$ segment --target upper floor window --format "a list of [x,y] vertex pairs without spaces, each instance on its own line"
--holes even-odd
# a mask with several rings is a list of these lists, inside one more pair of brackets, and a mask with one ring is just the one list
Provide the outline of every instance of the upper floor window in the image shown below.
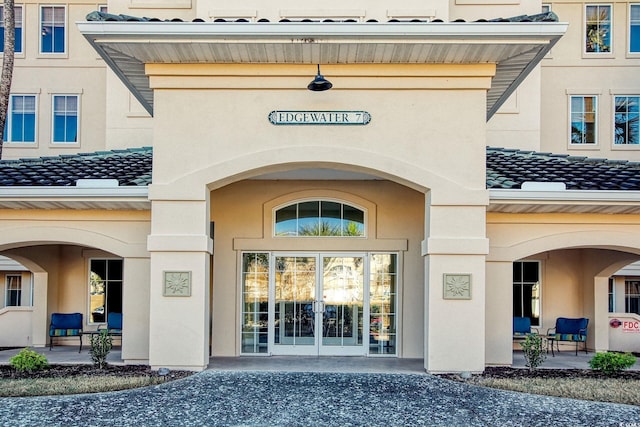
[[9,113],[6,118],[4,136],[4,141],[17,143],[24,142],[35,143],[36,127],[36,95],[10,95]]
[[63,6],[41,6],[41,40],[40,53],[65,53],[65,36],[66,30],[65,26],[66,18],[66,8]]
[[614,128],[614,144],[640,144],[639,112],[640,96],[615,96],[615,103]]
[[543,3],[541,7],[541,9],[542,13],[546,13],[551,12],[551,5],[549,4]]
[[78,106],[80,98],[76,95],[53,95],[53,117],[52,134],[54,143],[73,143],[78,142],[79,112]]
[[275,213],[275,236],[308,237],[330,236],[353,237],[364,236],[365,231],[364,216],[364,211],[355,207],[338,202],[326,200],[315,200],[296,203],[277,209]]
[[611,14],[611,5],[587,5],[586,7],[585,48],[587,53],[611,53],[611,31],[612,27]]
[[596,144],[596,124],[597,98],[594,96],[571,96],[570,105],[570,124],[571,128],[570,141],[571,144]]
[[640,4],[631,4],[629,12],[629,53],[640,53]]
[[[14,7],[15,35],[15,48],[14,52],[18,54],[23,53],[23,33],[22,29],[23,23],[23,7],[20,5]],[[4,22],[0,19],[0,46],[4,46],[4,34],[5,36]],[[4,7],[0,5],[0,16],[3,16],[4,11]]]

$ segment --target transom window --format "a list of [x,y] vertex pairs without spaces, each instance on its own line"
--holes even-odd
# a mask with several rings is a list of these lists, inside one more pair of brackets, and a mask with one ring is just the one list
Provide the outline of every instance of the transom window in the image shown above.
[[294,203],[276,210],[275,215],[275,236],[282,237],[324,237],[328,236],[345,237],[361,237],[365,235],[364,211],[356,207],[335,201],[327,200],[315,200]]
[[635,145],[640,144],[639,109],[640,96],[615,96],[615,103],[614,130],[614,144],[631,144]]
[[611,5],[586,5],[586,12],[585,45],[585,53],[611,53],[611,31],[612,27],[611,16]]

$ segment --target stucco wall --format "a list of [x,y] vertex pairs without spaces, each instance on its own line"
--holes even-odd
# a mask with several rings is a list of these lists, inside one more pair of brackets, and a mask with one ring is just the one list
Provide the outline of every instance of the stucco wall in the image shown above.
[[[352,251],[383,251],[400,252],[401,292],[400,306],[401,344],[400,354],[404,357],[422,357],[424,333],[423,324],[423,303],[424,289],[423,260],[420,253],[420,243],[424,236],[424,194],[387,181],[280,181],[250,180],[236,183],[214,191],[211,195],[212,206],[211,217],[215,225],[213,281],[213,354],[217,356],[233,356],[239,354],[240,319],[239,315],[240,293],[239,254],[241,250],[303,250],[319,252]],[[363,239],[307,238],[297,239],[272,237],[271,225],[273,204],[313,197],[319,198],[330,197],[366,207],[369,224],[367,237]]]
[[[638,256],[640,236],[640,216],[631,215],[563,214],[523,214],[517,215],[492,213],[487,215],[487,231],[491,246],[488,257],[489,263],[510,262],[523,259],[541,261],[541,334],[555,326],[556,317],[586,317],[590,319],[588,345],[590,349],[605,350],[608,342],[607,332],[608,316],[606,303],[607,297],[607,278],[619,268]],[[511,340],[510,335],[499,335],[493,331],[501,329],[501,325],[511,324],[512,311],[501,310],[502,316],[488,315],[487,340],[494,343],[494,349],[488,349],[487,363],[502,364],[511,357],[504,340]],[[503,293],[493,292],[493,301],[487,300],[487,312],[491,312],[493,307],[512,306],[511,278],[492,268],[487,268],[487,284],[502,281]]]
[[[149,232],[149,211],[65,211],[35,210],[29,211],[5,210],[0,212],[0,247],[5,255],[20,262],[34,274],[34,303],[30,313],[20,313],[21,317],[27,315],[30,319],[29,344],[39,346],[46,345],[50,314],[54,312],[83,312],[85,328],[94,329],[99,325],[89,323],[88,263],[90,258],[101,257],[125,257],[125,297],[130,299],[124,303],[124,326],[127,330],[127,316],[131,312],[132,326],[126,333],[129,344],[123,351],[123,359],[147,361],[148,357],[148,298],[149,278],[148,255],[146,251],[146,237]],[[18,343],[24,341],[22,329],[10,327],[10,315],[0,315],[0,326],[8,340]],[[127,258],[146,260],[138,263],[128,262]],[[77,338],[66,342],[77,345]],[[139,323],[133,323],[134,317]]]

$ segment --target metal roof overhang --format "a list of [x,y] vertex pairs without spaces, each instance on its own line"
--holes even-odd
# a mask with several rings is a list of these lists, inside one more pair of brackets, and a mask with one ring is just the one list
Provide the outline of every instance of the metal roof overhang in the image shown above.
[[606,214],[640,214],[640,191],[600,191],[578,190],[552,191],[531,191],[500,189],[490,189],[490,200],[487,212],[524,214],[522,213],[583,213]]
[[201,22],[127,22],[89,21],[77,23],[79,30],[149,113],[153,115],[153,91],[149,86],[149,79],[145,72],[145,64],[151,63],[346,64],[462,64],[495,63],[497,68],[487,97],[487,120],[491,117],[566,31],[569,24],[554,22],[473,22],[423,23],[227,23]]
[[105,210],[150,210],[151,204],[148,198],[148,187],[124,187],[102,188],[54,187],[0,187],[0,209],[63,209],[86,210],[96,209]]

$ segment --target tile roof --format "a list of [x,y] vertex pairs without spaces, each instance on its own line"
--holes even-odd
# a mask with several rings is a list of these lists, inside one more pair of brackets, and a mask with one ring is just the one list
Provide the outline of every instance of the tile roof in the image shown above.
[[[622,160],[612,160],[512,149],[486,147],[486,188],[491,189],[519,189],[524,182],[564,182],[568,190],[633,190],[640,191],[640,163]],[[0,187],[61,186],[75,186],[78,179],[117,179],[120,186],[146,186],[152,183],[152,147],[139,148],[26,159],[0,161]]]
[[[162,20],[158,18],[138,17],[120,14],[113,14],[97,11],[89,13],[86,17],[86,21],[114,21],[137,22],[185,22],[179,18],[168,19]],[[507,18],[481,19],[469,22],[558,22],[559,20],[556,14],[552,11],[533,15],[523,15]],[[305,23],[312,22],[335,23],[337,22],[354,23],[358,21],[354,19],[333,20],[335,19],[303,19],[295,20],[284,18],[277,21],[282,23],[297,22]],[[435,19],[431,20],[423,19],[408,19],[404,20],[394,19],[390,19],[386,22],[395,23],[442,23],[443,19]],[[250,21],[244,18],[233,19],[216,18],[212,22],[228,22],[245,23]],[[255,21],[259,23],[266,23],[270,22],[268,19],[262,18]],[[206,22],[203,18],[195,18],[190,22]],[[375,23],[380,21],[374,19],[369,19],[364,23]],[[451,22],[468,22],[462,19],[457,19]]]
[[486,158],[486,188],[491,189],[519,189],[524,182],[564,182],[567,190],[640,190],[640,163],[623,160],[611,160],[596,158],[520,150],[488,147]]
[[120,186],[146,186],[151,183],[152,163],[152,147],[143,147],[142,148],[102,151],[91,153],[86,153],[14,160],[0,160],[0,187],[57,186],[55,187],[75,186],[78,179],[117,179]]

